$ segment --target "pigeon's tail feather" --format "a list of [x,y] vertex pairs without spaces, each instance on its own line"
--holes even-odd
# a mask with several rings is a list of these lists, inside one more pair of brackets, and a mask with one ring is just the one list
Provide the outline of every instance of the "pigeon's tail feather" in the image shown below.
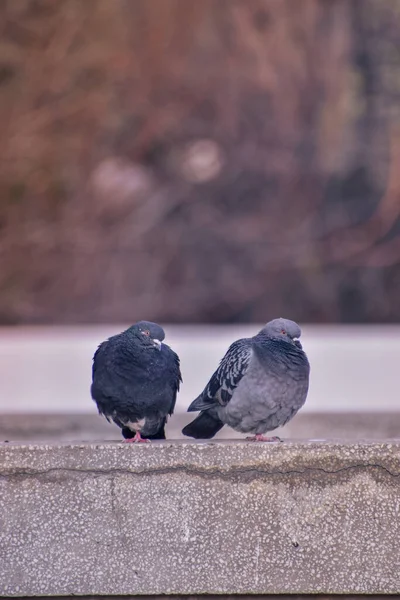
[[215,406],[215,401],[211,400],[207,397],[204,398],[204,394],[200,394],[189,406],[187,410],[187,412],[191,412],[208,410],[209,409]]
[[134,438],[136,433],[137,432],[133,431],[127,427],[122,427],[121,432],[125,440],[126,439],[130,439]]
[[[164,421],[156,433],[155,433],[143,436],[147,439],[166,439],[165,430],[165,419]],[[134,437],[135,437],[136,433],[137,432],[133,431],[127,427],[123,427],[121,431],[122,431],[122,434],[125,439],[130,439]]]
[[154,434],[146,436],[148,440],[149,439],[166,439],[165,429],[165,425],[162,425],[158,431]]
[[197,439],[209,439],[215,436],[218,431],[225,425],[212,410],[208,410],[200,413],[193,421],[183,428],[182,433],[183,435]]

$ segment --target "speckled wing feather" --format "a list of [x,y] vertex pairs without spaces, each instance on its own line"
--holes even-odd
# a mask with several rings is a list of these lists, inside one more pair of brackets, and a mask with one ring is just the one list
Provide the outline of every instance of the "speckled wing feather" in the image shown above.
[[251,359],[252,351],[251,339],[246,338],[235,341],[229,348],[225,355],[222,359],[218,368],[213,375],[203,391],[191,404],[188,409],[188,412],[202,410],[206,410],[217,404],[224,406],[229,402],[235,389],[246,372]]

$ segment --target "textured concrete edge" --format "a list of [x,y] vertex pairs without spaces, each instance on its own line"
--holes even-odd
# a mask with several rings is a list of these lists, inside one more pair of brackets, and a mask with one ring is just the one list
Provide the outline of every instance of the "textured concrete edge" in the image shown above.
[[[198,599],[201,593],[217,598],[249,597],[267,598],[265,592],[290,598],[310,598],[313,591],[325,598],[335,593],[354,598],[356,592],[397,593],[399,588],[396,520],[400,443],[385,442],[348,444],[311,441],[307,443],[257,444],[242,442],[165,442],[136,446],[120,444],[4,445],[0,453],[0,476],[5,491],[3,504],[8,522],[3,553],[4,596],[10,593],[54,597],[57,592],[66,599],[68,592],[83,598],[131,597],[133,590],[143,597],[165,597]],[[154,544],[147,544],[149,527],[156,524],[159,534]],[[370,567],[356,562],[361,550]],[[339,558],[339,569],[333,569],[332,556]],[[131,492],[136,485],[139,496],[132,498]],[[136,542],[142,551],[135,555]],[[227,568],[221,570],[219,558]]]
[[200,476],[229,476],[251,474],[268,476],[294,474],[313,471],[325,474],[333,474],[356,468],[376,468],[393,477],[400,476],[400,441],[343,443],[334,441],[326,442],[309,441],[266,444],[241,441],[197,442],[188,442],[180,441],[153,442],[147,445],[129,445],[121,443],[39,444],[0,444],[0,477],[43,475],[58,471],[105,474],[129,473],[139,475],[159,474],[182,471]]
[[208,594],[175,595],[164,594],[146,595],[139,594],[135,595],[78,595],[68,596],[64,595],[58,596],[4,596],[0,595],[1,598],[13,598],[13,600],[33,600],[39,598],[54,598],[58,600],[68,600],[76,598],[80,600],[134,600],[138,598],[141,600],[242,600],[336,600],[340,598],[344,600],[360,600],[363,598],[368,598],[368,600],[386,600],[391,599],[396,600],[400,600],[400,595],[396,594],[379,595],[375,594],[361,594],[357,595],[341,594],[243,594]]
[[370,600],[388,600],[386,599],[400,600],[400,595],[396,594],[379,595],[375,594],[361,594],[357,595],[341,594],[236,594],[203,594],[177,595],[161,595],[157,594],[153,595],[144,595],[140,594],[134,595],[79,595],[67,596],[63,595],[59,596],[4,596],[0,595],[3,598],[13,598],[13,600],[33,600],[39,598],[55,598],[58,600],[69,600],[75,598],[79,598],[79,600],[133,600],[138,598],[141,600],[203,600],[207,597],[207,600],[335,600],[338,598],[345,600],[360,600],[366,597]]

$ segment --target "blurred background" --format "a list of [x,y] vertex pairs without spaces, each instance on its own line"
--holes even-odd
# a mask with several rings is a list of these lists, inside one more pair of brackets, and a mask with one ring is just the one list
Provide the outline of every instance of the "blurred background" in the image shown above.
[[284,315],[303,325],[303,343],[313,367],[308,405],[284,431],[293,436],[396,436],[400,429],[398,409],[398,358],[400,354],[400,89],[400,4],[398,0],[83,0],[1,0],[0,11],[0,438],[118,438],[118,430],[97,417],[89,393],[92,354],[100,341],[141,318],[163,323],[169,343],[181,354],[184,381],[175,422],[170,424],[172,437],[178,437],[186,406],[201,390],[231,341],[243,335],[253,335],[269,319]]

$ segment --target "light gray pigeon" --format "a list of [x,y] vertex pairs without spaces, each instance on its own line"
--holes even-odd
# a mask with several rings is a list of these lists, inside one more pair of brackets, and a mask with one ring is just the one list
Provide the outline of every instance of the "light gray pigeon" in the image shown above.
[[123,436],[127,442],[146,442],[152,439],[165,439],[165,426],[168,415],[172,415],[181,381],[180,364],[179,358],[164,341],[165,331],[157,324],[145,321],[140,321],[121,333],[111,337],[99,346],[93,358],[91,394],[97,405],[100,414],[104,415],[109,421],[113,421],[121,428]]
[[308,393],[310,368],[308,360],[299,340],[301,330],[297,323],[287,319],[281,318],[270,321],[256,336],[238,340],[231,345],[204,390],[189,406],[188,411],[201,411],[197,417],[181,431],[184,435],[196,438],[211,438],[226,424],[240,432],[253,434],[252,441],[280,441],[278,437],[266,437],[262,435],[286,424],[304,404]]

